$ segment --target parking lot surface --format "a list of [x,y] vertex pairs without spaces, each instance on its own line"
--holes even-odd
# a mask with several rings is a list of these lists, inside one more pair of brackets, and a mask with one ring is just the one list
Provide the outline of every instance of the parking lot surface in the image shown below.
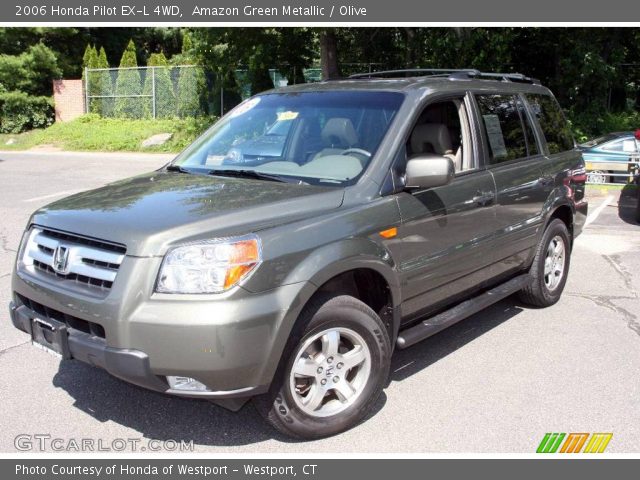
[[510,298],[413,347],[395,354],[390,382],[371,417],[355,429],[329,439],[299,444],[281,436],[264,423],[250,403],[236,414],[202,401],[173,398],[129,385],[99,370],[75,361],[62,361],[30,345],[29,337],[11,326],[7,307],[10,297],[10,276],[22,231],[32,210],[64,196],[160,167],[171,157],[153,155],[0,153],[0,393],[1,405],[0,452],[16,451],[15,436],[41,434],[65,440],[91,438],[109,447],[115,439],[137,439],[142,447],[149,440],[193,441],[196,452],[251,453],[460,452],[534,452],[546,432],[613,432],[607,452],[640,452],[640,226],[633,221],[632,199],[601,195],[590,198],[590,223],[575,245],[567,287],[560,302],[549,309],[532,309]]

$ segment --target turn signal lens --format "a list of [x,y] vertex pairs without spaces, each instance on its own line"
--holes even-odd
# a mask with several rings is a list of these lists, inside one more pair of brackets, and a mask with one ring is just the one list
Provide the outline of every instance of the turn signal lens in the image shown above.
[[393,227],[386,230],[379,232],[379,233],[383,238],[387,238],[387,239],[396,237],[397,235],[397,227]]

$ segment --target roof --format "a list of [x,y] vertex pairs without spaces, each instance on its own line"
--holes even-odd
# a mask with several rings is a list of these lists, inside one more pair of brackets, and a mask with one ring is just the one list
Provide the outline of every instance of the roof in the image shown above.
[[[540,85],[538,81],[519,74],[487,74],[473,70],[445,71],[454,73],[437,73],[425,75],[413,70],[401,71],[375,72],[368,74],[361,74],[347,78],[313,83],[298,84],[271,90],[264,93],[283,93],[355,90],[374,91],[392,91],[403,92],[423,89],[431,89],[441,91],[458,91],[470,88],[487,91],[529,92],[548,93],[548,89]],[[389,78],[380,74],[397,72],[404,75]],[[418,74],[410,76],[404,76],[405,72]],[[466,73],[473,72],[472,76]]]

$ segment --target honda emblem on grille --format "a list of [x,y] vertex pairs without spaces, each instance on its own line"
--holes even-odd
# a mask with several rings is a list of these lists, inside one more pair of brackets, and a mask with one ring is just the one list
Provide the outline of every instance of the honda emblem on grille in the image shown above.
[[69,247],[61,245],[59,245],[54,249],[53,259],[53,263],[52,267],[55,272],[59,274],[64,274],[68,273]]

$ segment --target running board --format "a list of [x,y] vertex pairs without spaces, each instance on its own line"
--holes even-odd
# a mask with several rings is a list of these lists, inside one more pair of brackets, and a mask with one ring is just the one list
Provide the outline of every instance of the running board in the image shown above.
[[503,299],[529,285],[532,280],[529,274],[524,274],[510,280],[479,295],[462,302],[452,308],[432,317],[426,319],[414,326],[400,332],[396,342],[397,348],[404,349],[429,337]]

